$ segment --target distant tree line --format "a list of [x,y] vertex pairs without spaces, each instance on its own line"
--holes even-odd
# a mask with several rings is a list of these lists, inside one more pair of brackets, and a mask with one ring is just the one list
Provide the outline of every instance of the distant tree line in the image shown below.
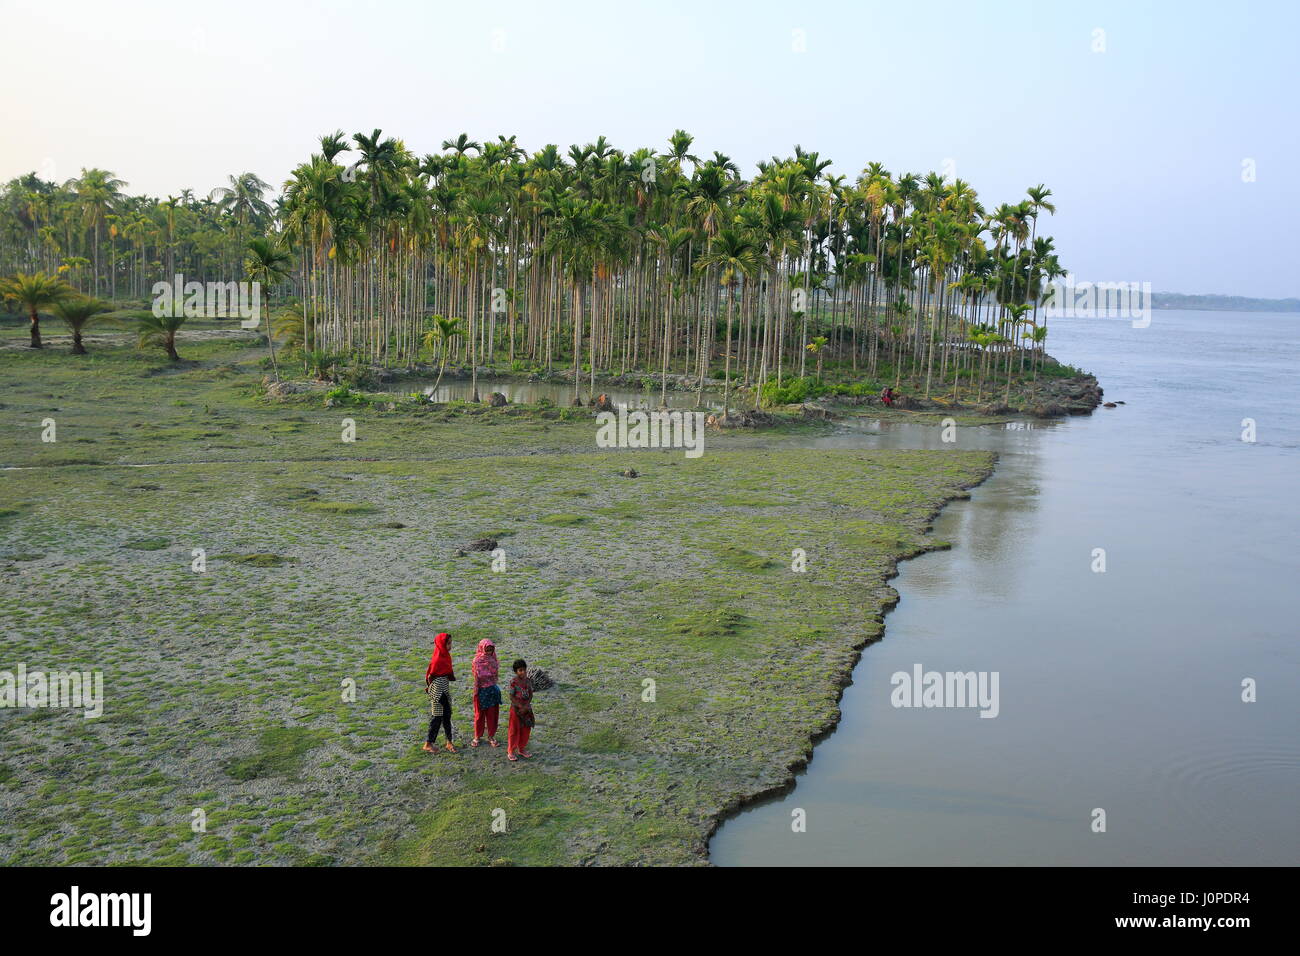
[[1271,299],[1209,294],[1152,293],[1152,307],[1156,309],[1168,309],[1255,312],[1300,312],[1300,298]]

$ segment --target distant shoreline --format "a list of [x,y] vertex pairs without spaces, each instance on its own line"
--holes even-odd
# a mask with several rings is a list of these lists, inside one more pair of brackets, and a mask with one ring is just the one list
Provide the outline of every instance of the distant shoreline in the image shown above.
[[1300,312],[1300,298],[1271,299],[1211,294],[1188,294],[1157,292],[1152,295],[1152,308],[1158,310],[1172,310],[1176,309],[1239,312]]

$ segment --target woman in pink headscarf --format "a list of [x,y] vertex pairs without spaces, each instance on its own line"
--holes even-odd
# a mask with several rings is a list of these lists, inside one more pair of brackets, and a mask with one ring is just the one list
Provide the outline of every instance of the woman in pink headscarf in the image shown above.
[[472,666],[474,681],[474,734],[470,747],[478,747],[481,738],[486,734],[492,747],[499,747],[496,737],[501,699],[501,692],[497,685],[499,666],[494,643],[489,639],[484,639],[479,642]]

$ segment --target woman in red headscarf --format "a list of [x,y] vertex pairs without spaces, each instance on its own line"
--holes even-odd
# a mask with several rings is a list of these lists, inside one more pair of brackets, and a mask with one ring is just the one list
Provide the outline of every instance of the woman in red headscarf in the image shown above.
[[496,737],[501,699],[501,693],[497,683],[499,672],[499,663],[492,640],[486,638],[480,641],[472,665],[474,680],[473,710],[474,714],[474,734],[470,747],[477,747],[481,738],[486,734],[492,747],[499,747]]
[[450,711],[449,681],[455,680],[449,647],[450,635],[444,632],[435,637],[435,647],[425,675],[426,692],[431,699],[431,720],[423,750],[433,752],[440,726],[444,729],[446,737],[445,749],[452,753],[456,752],[453,742]]

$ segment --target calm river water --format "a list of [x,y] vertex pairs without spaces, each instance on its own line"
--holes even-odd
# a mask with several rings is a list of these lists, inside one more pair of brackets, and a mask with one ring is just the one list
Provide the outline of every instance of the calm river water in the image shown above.
[[[712,861],[722,865],[1045,865],[1050,864],[1193,865],[1300,864],[1300,413],[1300,315],[1158,311],[1144,330],[1115,319],[1061,319],[1052,326],[1050,352],[1099,376],[1107,398],[1127,405],[1029,429],[961,428],[957,446],[993,449],[1002,455],[993,478],[940,516],[934,533],[954,546],[901,565],[899,606],[887,617],[885,640],[866,650],[842,701],[843,718],[789,795],[751,808],[725,823],[712,842]],[[891,674],[924,670],[998,672],[1000,713],[988,720],[971,708],[904,709],[891,706]],[[826,446],[943,448],[936,427],[866,425],[815,441]],[[791,832],[795,808],[806,813],[806,832]],[[1245,679],[1256,682],[1257,702],[1242,702]],[[1092,832],[1095,808],[1105,810],[1105,833]],[[1256,441],[1241,440],[1246,418],[1255,421]],[[1105,549],[1106,572],[1093,571],[1096,548]]]

